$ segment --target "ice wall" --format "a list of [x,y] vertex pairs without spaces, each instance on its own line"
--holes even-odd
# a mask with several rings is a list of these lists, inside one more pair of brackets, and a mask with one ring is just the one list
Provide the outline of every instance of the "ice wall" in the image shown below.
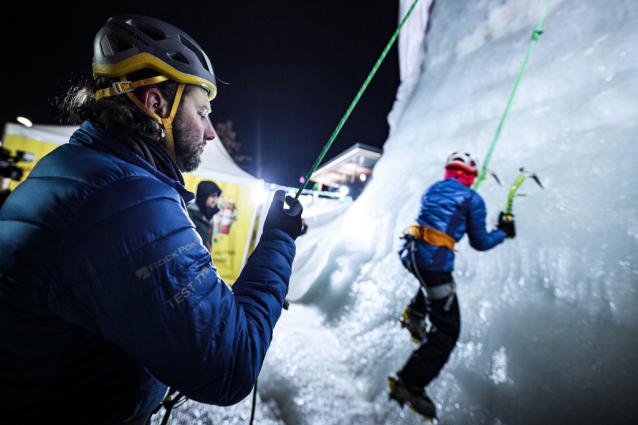
[[[537,173],[546,187],[543,191],[527,181],[521,190],[530,196],[515,201],[518,238],[483,254],[473,251],[464,240],[460,245],[455,271],[461,305],[462,335],[449,363],[428,390],[439,406],[441,424],[633,423],[638,412],[638,322],[636,288],[638,281],[638,179],[633,168],[638,158],[638,1],[552,0],[544,25],[545,32],[535,47],[490,166],[506,186],[487,179],[478,190],[488,205],[490,227],[505,202],[507,190],[522,166]],[[544,1],[540,0],[480,1],[436,1],[432,11],[426,60],[418,88],[395,125],[368,187],[346,214],[326,265],[301,299],[283,314],[261,375],[260,396],[276,404],[286,424],[421,424],[421,419],[387,401],[387,376],[399,369],[415,347],[396,321],[418,284],[403,268],[396,254],[400,232],[414,220],[422,190],[442,177],[442,163],[453,150],[464,150],[484,158],[520,68]]]
[[[638,155],[638,2],[634,0],[551,0],[542,35],[535,48],[490,165],[506,186],[487,179],[479,190],[488,207],[490,228],[505,202],[507,191],[522,166],[537,173],[545,186],[544,191],[527,181],[521,191],[530,196],[514,201],[518,236],[488,253],[474,252],[464,239],[460,244],[455,270],[462,316],[462,336],[448,364],[428,389],[439,408],[440,424],[567,424],[634,423],[638,414],[638,297],[638,179],[634,170]],[[416,347],[396,320],[418,286],[416,280],[402,268],[396,253],[401,231],[414,221],[422,191],[442,177],[442,163],[452,151],[463,150],[484,158],[518,73],[544,0],[436,0],[431,12],[426,59],[418,87],[394,125],[372,179],[362,195],[348,209],[337,229],[326,227],[321,239],[331,241],[316,270],[308,266],[308,257],[297,267],[291,288],[295,301],[279,322],[260,377],[257,424],[319,425],[356,424],[423,424],[419,417],[387,400],[387,376],[397,371]],[[248,401],[230,409],[208,408],[192,403],[178,414],[177,423],[226,424],[247,422]]]
[[[434,0],[421,0],[415,6],[408,19],[404,24],[398,37],[397,47],[399,59],[400,77],[400,82],[392,109],[388,115],[388,122],[391,128],[396,127],[396,122],[400,117],[418,85],[423,68],[427,46],[425,42],[429,19],[429,10]],[[414,0],[399,0],[399,24],[404,18],[413,5]]]

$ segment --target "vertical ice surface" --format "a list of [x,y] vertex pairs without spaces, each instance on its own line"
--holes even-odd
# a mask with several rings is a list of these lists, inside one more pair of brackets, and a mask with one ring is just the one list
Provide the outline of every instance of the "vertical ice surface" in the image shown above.
[[[638,1],[551,0],[543,34],[537,42],[489,167],[505,185],[486,179],[479,190],[488,207],[488,227],[492,227],[521,166],[538,174],[546,189],[542,190],[527,180],[520,191],[529,195],[514,201],[518,237],[482,254],[471,249],[465,239],[460,243],[455,272],[461,305],[462,329],[460,340],[446,367],[427,390],[439,406],[440,424],[633,423],[638,412],[638,297],[638,176],[635,171],[638,149]],[[426,37],[427,53],[417,89],[396,121],[368,187],[344,215],[319,272],[295,274],[293,283],[303,282],[303,292],[291,287],[298,300],[280,319],[260,380],[260,396],[277,406],[286,424],[421,424],[420,417],[387,401],[387,376],[399,370],[415,346],[396,320],[418,286],[416,280],[402,268],[397,255],[400,231],[413,222],[423,190],[442,177],[444,160],[453,150],[464,150],[483,159],[504,109],[541,12],[543,0],[468,0],[464,1],[435,1]]]
[[[488,208],[488,224],[492,227],[521,166],[538,173],[546,189],[542,190],[527,180],[520,191],[529,195],[514,201],[518,237],[484,254],[472,250],[465,239],[459,244],[455,271],[462,316],[461,337],[447,365],[427,390],[437,405],[441,424],[634,424],[638,415],[638,174],[638,2],[634,0],[551,0],[544,31],[533,52],[489,167],[505,184],[501,187],[489,178],[479,188]],[[442,177],[444,160],[452,151],[463,150],[484,158],[520,68],[544,0],[435,0],[426,37],[427,53],[419,83],[401,115],[396,120],[368,187],[340,218],[322,232],[321,258],[313,268],[311,257],[300,257],[290,289],[295,301],[281,316],[259,380],[259,423],[285,423],[289,425],[396,424],[423,424],[419,416],[388,401],[387,377],[401,368],[415,346],[396,320],[417,288],[417,282],[400,264],[397,254],[400,232],[414,221],[422,191]],[[196,404],[183,412],[193,424],[201,420],[191,410],[204,408]],[[213,423],[239,423],[225,418]]]
[[[426,50],[425,38],[429,20],[429,10],[434,0],[419,0],[408,19],[404,24],[398,37],[397,47],[399,56],[400,82],[392,109],[388,115],[388,121],[391,128],[395,127],[396,121],[401,115],[412,96],[422,74]],[[399,0],[399,22],[402,21],[416,0]]]

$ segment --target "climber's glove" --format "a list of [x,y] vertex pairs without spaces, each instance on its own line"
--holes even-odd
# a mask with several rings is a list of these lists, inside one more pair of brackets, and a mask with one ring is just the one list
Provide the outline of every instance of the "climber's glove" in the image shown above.
[[513,215],[501,212],[499,216],[497,228],[505,233],[506,238],[514,238],[516,234],[515,230],[515,226],[514,222]]
[[[302,221],[301,216],[303,211],[303,207],[299,201],[293,202],[294,198],[290,196],[286,196],[284,191],[279,190],[274,193],[273,199],[264,223],[263,232],[273,229],[279,229],[287,234],[294,240],[299,236],[302,226]],[[284,209],[284,198],[287,205],[292,205],[289,209]]]

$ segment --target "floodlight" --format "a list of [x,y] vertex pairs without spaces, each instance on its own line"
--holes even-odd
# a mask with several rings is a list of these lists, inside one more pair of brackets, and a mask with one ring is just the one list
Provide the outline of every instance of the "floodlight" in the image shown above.
[[262,204],[267,201],[268,196],[268,192],[262,187],[260,186],[253,189],[251,193],[251,199],[253,203],[258,205]]
[[31,127],[33,126],[32,122],[28,119],[20,116],[16,120],[27,127]]

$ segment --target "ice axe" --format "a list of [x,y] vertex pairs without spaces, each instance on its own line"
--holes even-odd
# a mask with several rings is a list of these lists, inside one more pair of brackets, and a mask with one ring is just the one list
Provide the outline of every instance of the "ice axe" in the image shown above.
[[515,197],[522,197],[527,195],[525,194],[518,194],[516,193],[518,189],[522,184],[526,177],[531,177],[543,190],[543,187],[537,175],[531,172],[527,171],[523,168],[520,168],[520,174],[519,175],[510,189],[505,210],[503,211],[508,221],[512,221],[513,217],[512,211],[513,207],[513,201]]
[[487,173],[489,173],[496,181],[499,186],[501,186],[502,185],[500,180],[496,174],[495,173],[488,170]]

